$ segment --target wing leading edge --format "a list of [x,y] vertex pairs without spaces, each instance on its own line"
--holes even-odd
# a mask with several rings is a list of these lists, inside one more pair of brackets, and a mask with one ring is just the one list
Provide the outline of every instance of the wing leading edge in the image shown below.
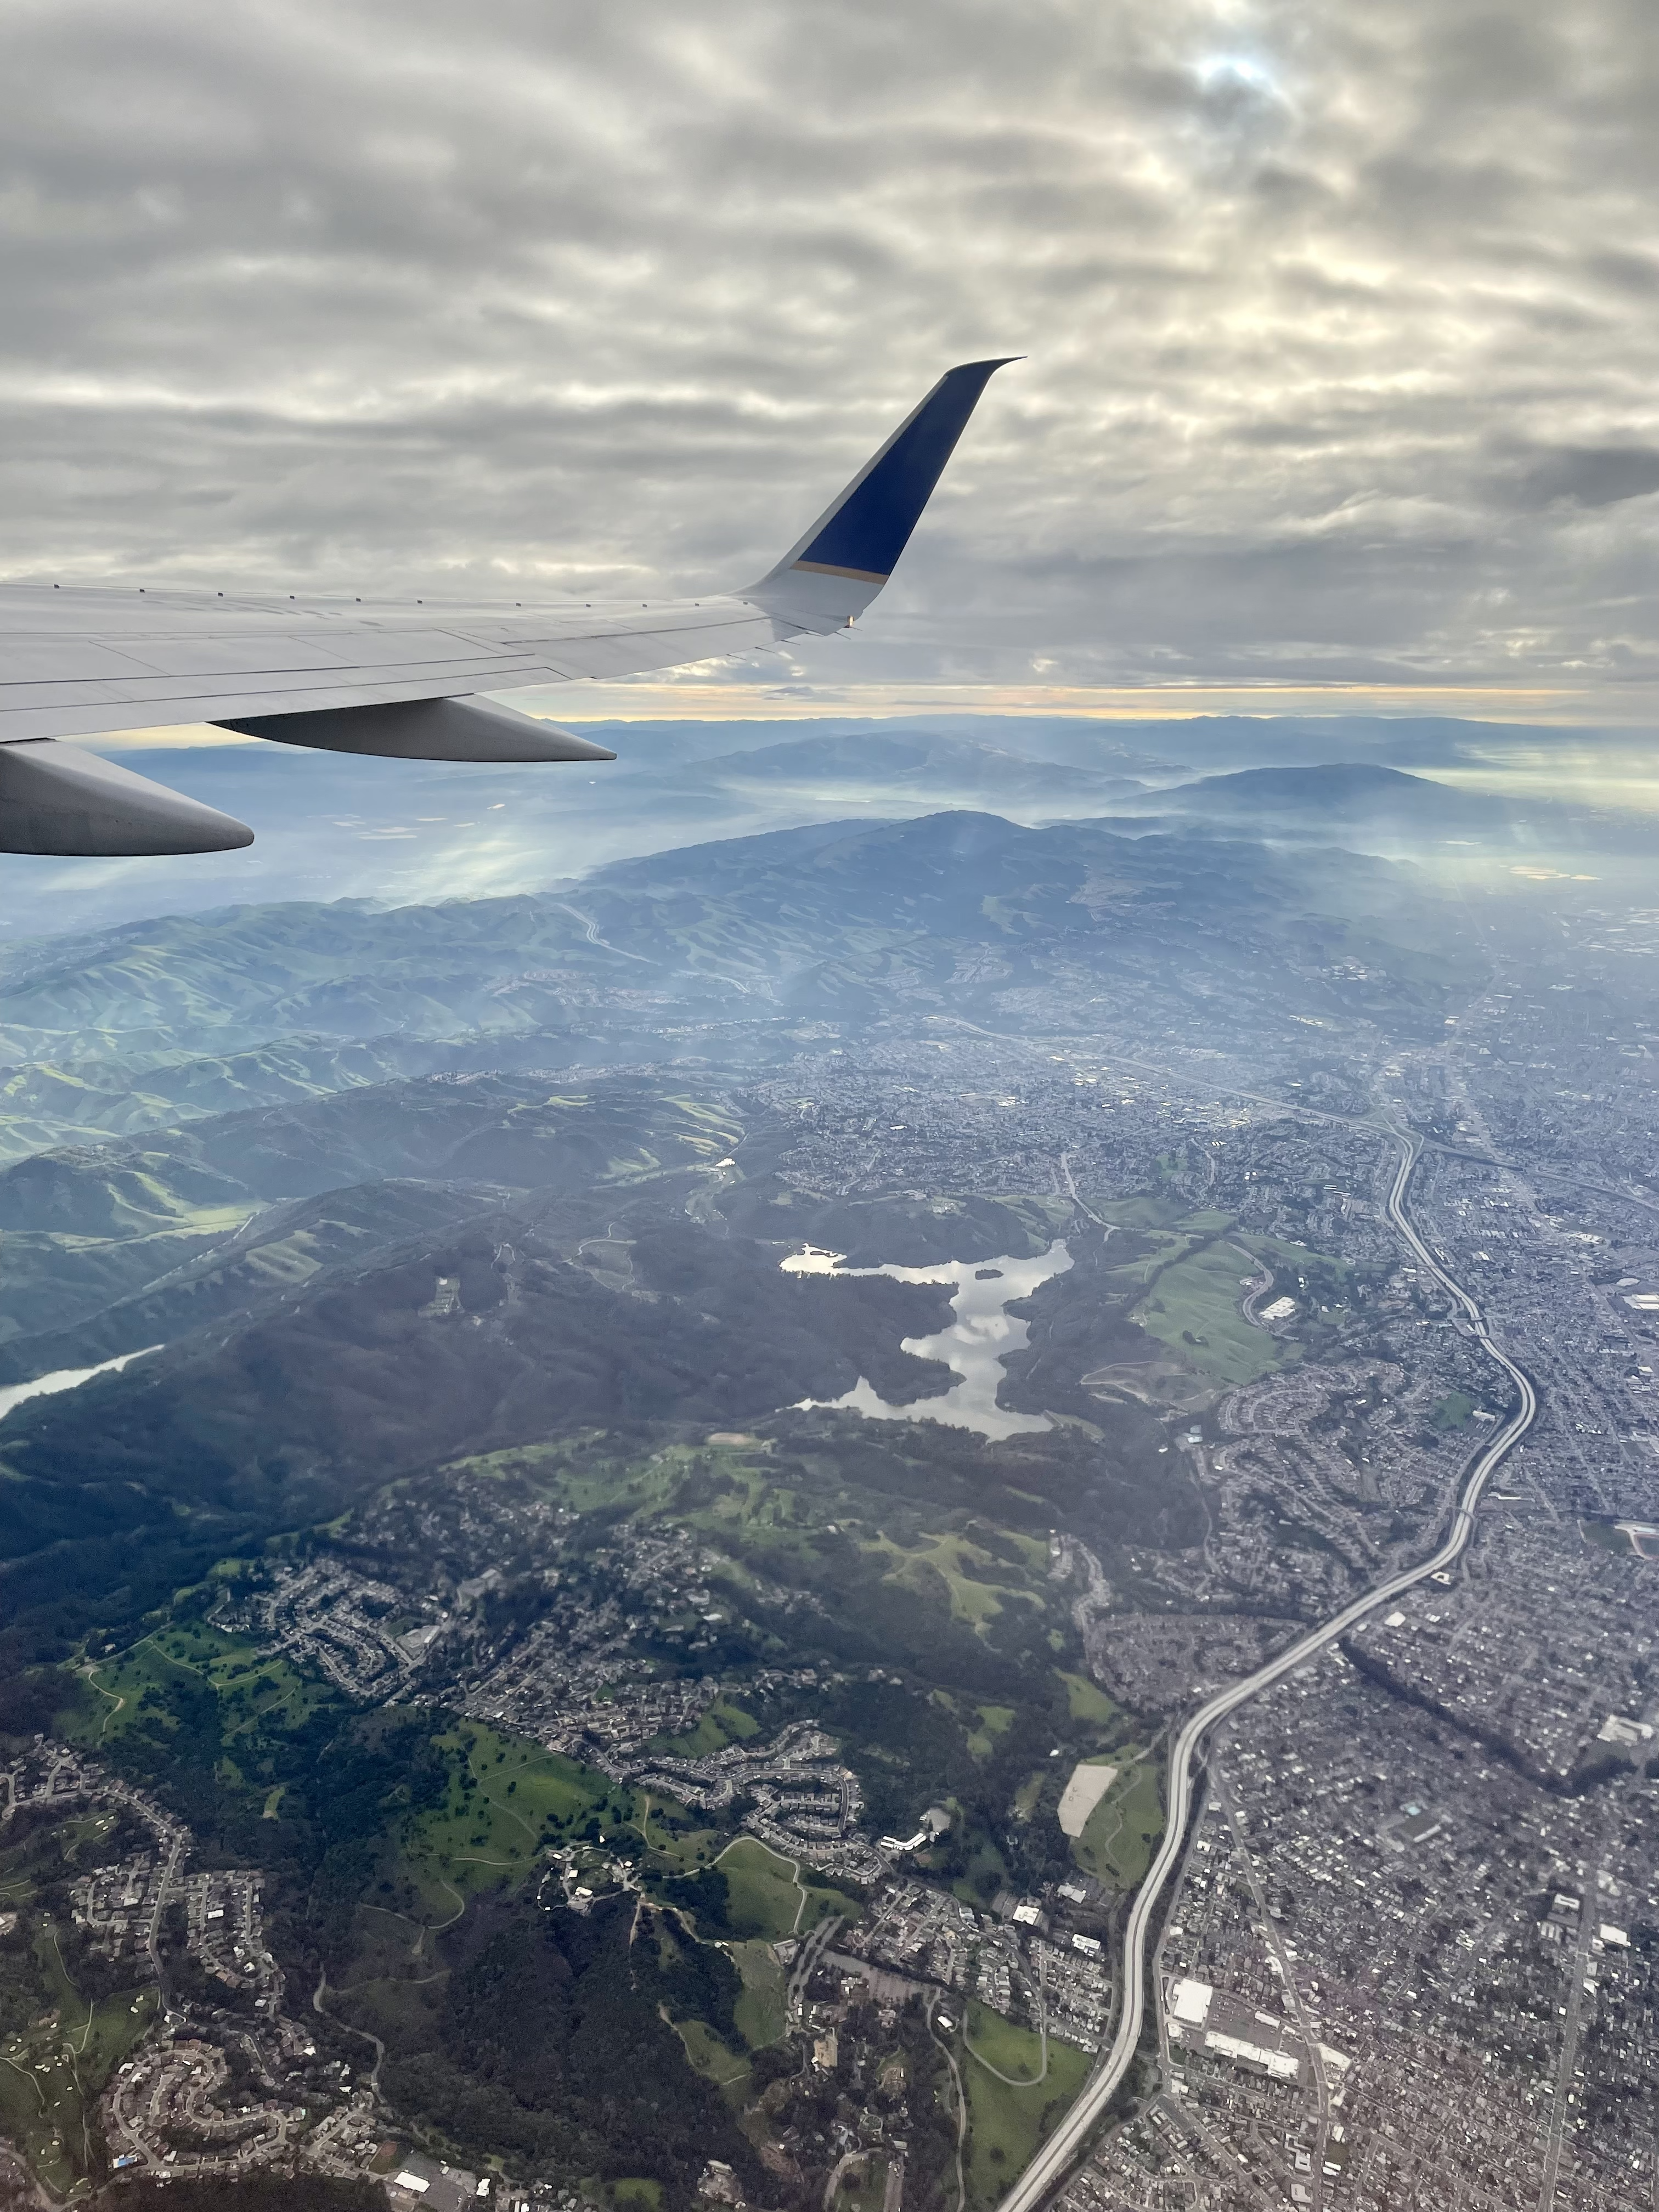
[[[59,754],[48,740],[198,720],[260,738],[324,749],[426,759],[566,760],[612,757],[576,734],[478,695],[584,678],[617,677],[733,655],[847,626],[885,584],[999,360],[949,370],[781,562],[756,583],[733,594],[628,611],[490,606],[392,606],[342,601],[96,588],[0,586],[0,850],[56,854],[196,852],[248,843],[246,827],[123,770],[113,780],[84,772],[85,753]],[[167,807],[176,807],[176,842],[168,843]]]

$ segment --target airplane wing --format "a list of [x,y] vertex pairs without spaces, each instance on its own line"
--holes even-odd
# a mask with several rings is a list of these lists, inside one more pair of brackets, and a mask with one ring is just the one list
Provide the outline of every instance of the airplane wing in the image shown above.
[[201,720],[249,735],[322,749],[430,759],[526,762],[615,757],[574,733],[479,695],[583,678],[611,678],[744,653],[848,625],[885,584],[990,375],[1004,362],[986,361],[949,370],[787,555],[757,582],[731,594],[639,608],[472,606],[40,585],[0,586],[0,851],[62,854],[147,854],[225,849],[252,842],[246,827],[82,749],[54,746],[55,738]]

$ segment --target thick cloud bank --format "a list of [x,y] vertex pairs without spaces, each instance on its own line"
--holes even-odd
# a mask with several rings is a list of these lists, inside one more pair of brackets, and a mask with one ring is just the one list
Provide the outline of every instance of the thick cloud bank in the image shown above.
[[[20,573],[635,596],[741,581],[776,553],[943,365],[996,350],[1030,356],[994,383],[927,527],[860,649],[861,678],[1112,684],[1188,680],[1632,686],[1659,675],[1655,553],[1659,510],[1659,21],[1649,0],[13,0],[0,78],[0,214],[8,253],[0,344],[0,567]],[[847,672],[835,647],[815,649],[809,673]]]

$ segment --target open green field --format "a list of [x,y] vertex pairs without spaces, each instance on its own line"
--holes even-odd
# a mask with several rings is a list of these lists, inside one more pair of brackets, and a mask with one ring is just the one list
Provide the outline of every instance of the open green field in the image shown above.
[[1121,1710],[1109,1696],[1085,1676],[1056,1669],[1060,1680],[1066,1686],[1070,1713],[1073,1720],[1092,1723],[1103,1730],[1111,1729],[1122,1719]]
[[68,2039],[80,2062],[78,2069],[84,2083],[99,2088],[144,2033],[159,2008],[159,1996],[154,1988],[115,1992],[93,2007],[89,2021],[83,2013],[78,2026],[72,2016],[67,2020]]
[[711,1475],[713,1496],[706,1507],[676,1507],[678,1516],[709,1530],[739,1521],[763,1527],[771,1539],[784,1534],[800,1520],[798,1493],[775,1480],[762,1444],[669,1444],[642,1457],[611,1449],[603,1436],[591,1435],[517,1446],[454,1462],[455,1469],[486,1477],[518,1476],[580,1514],[624,1504],[631,1512],[648,1514],[669,1510],[688,1476]]
[[967,1737],[968,1748],[977,1759],[989,1757],[995,1749],[998,1741],[1012,1724],[1017,1715],[1013,1707],[988,1705],[976,1707],[979,1724]]
[[402,1842],[402,1866],[416,1883],[435,1919],[452,1917],[454,1899],[523,1878],[538,1856],[544,1836],[562,1835],[608,1806],[618,1826],[634,1821],[636,1810],[632,1792],[615,1792],[606,1778],[522,1739],[504,1736],[481,1724],[469,1723],[434,1741],[450,1758],[452,1771],[444,1802],[410,1821]]
[[671,1875],[696,1871],[698,1867],[712,1863],[729,1839],[724,1832],[714,1828],[690,1827],[678,1832],[670,1830],[658,1814],[662,1800],[641,1796],[641,1820],[635,1824],[651,1847],[653,1856],[645,1863],[648,1870]]
[[749,1738],[758,1732],[759,1723],[742,1708],[723,1698],[718,1699],[704,1712],[696,1729],[687,1735],[660,1738],[651,1747],[678,1758],[699,1759],[709,1756],[733,1741]]
[[952,1618],[978,1630],[1001,1613],[1007,1602],[1042,1604],[1048,1564],[1046,1548],[1034,1540],[999,1531],[1025,1555],[1019,1566],[1012,1565],[963,1534],[953,1532],[924,1536],[915,1543],[902,1546],[884,1533],[867,1541],[864,1549],[890,1556],[894,1562],[884,1579],[924,1590],[933,1577],[947,1589]]
[[[969,2107],[969,2140],[966,2170],[970,2204],[988,2208],[1000,2199],[1077,2095],[1090,2069],[1089,2054],[1051,2038],[1047,2044],[1047,2071],[1042,2075],[1042,2045],[1037,2035],[975,2004],[969,2005],[967,2023],[971,2039],[961,2050],[959,2063]],[[985,2051],[1003,2073],[1018,2077],[1021,2086],[1002,2080],[973,2056],[975,2050]]]
[[96,2101],[109,2075],[151,2024],[156,2009],[156,1992],[132,1986],[95,2000],[77,1985],[64,1962],[69,1881],[100,1861],[116,1815],[81,1812],[28,1832],[0,1851],[0,1910],[20,1917],[0,1966],[0,2136],[12,2141],[55,2191],[64,2193],[94,2165]]
[[660,2181],[650,2178],[631,2177],[615,2180],[604,2185],[604,2196],[617,2212],[660,2212],[663,2198],[663,2186]]
[[1350,1269],[1342,1263],[1272,1237],[1237,1231],[1233,1216],[1211,1209],[1183,1213],[1174,1202],[1145,1197],[1102,1205],[1103,1218],[1134,1234],[1108,1249],[1107,1279],[1125,1296],[1135,1297],[1132,1320],[1171,1350],[1186,1366],[1224,1386],[1255,1380],[1296,1355],[1296,1348],[1249,1324],[1239,1310],[1242,1279],[1261,1261],[1279,1271],[1292,1268],[1309,1279],[1300,1298],[1340,1295]]
[[94,1747],[111,1743],[143,1719],[160,1718],[165,1727],[175,1724],[166,1711],[170,1689],[187,1681],[210,1685],[218,1693],[224,1735],[234,1755],[235,1735],[259,1728],[294,1729],[334,1695],[320,1679],[302,1674],[284,1661],[197,1620],[169,1625],[109,1659],[88,1663],[82,1671],[94,1694],[64,1731],[77,1741]]
[[1246,1321],[1240,1309],[1241,1276],[1247,1269],[1239,1250],[1228,1241],[1206,1243],[1162,1270],[1146,1297],[1133,1309],[1132,1319],[1187,1362],[1223,1384],[1232,1385],[1256,1380],[1281,1364],[1285,1353],[1279,1340]]
[[0,2133],[20,2151],[35,2173],[59,2197],[67,2192],[76,2175],[64,2137],[65,2129],[79,2130],[82,2106],[68,2063],[37,2049],[13,2045],[0,2053]]
[[817,1508],[788,1484],[779,1481],[766,1456],[754,1447],[704,1445],[678,1455],[677,1477],[709,1476],[714,1494],[706,1504],[691,1504],[689,1516],[693,1526],[718,1537],[742,1532],[763,1540],[769,1551],[803,1553],[811,1548],[823,1520],[833,1516],[833,1509]]
[[732,2052],[703,2022],[695,2018],[672,2022],[693,2067],[701,2074],[723,2087],[741,2080],[749,2071],[748,2062]]
[[734,2007],[735,2023],[751,2051],[775,2042],[782,2037],[787,2023],[787,1973],[774,1957],[769,1944],[756,1941],[732,1942],[727,1948],[745,1985]]
[[1127,1249],[1114,1256],[1109,1246],[1109,1277],[1115,1289],[1124,1295],[1152,1286],[1162,1273],[1188,1255],[1200,1240],[1176,1230],[1144,1230],[1136,1236],[1133,1249]]
[[1109,1887],[1123,1893],[1133,1889],[1143,1880],[1165,1822],[1158,1765],[1148,1755],[1130,1760],[1091,1814],[1081,1836],[1072,1841],[1071,1852],[1079,1864]]
[[847,1900],[824,1889],[802,1886],[792,1864],[755,1838],[744,1837],[732,1843],[716,1862],[728,1880],[730,1918],[734,1931],[772,1943],[793,1935],[805,1935],[828,1914],[848,1910]]
[[1103,1219],[1115,1226],[1142,1230],[1169,1229],[1183,1218],[1183,1209],[1180,1201],[1150,1194],[1142,1194],[1132,1197],[1103,1199],[1097,1202],[1096,1210]]
[[1036,2034],[974,2000],[968,2006],[963,2036],[971,2054],[1015,2081],[1035,2084],[1042,2071],[1041,2039]]
[[514,1476],[580,1514],[620,1504],[634,1510],[666,1508],[684,1470],[672,1463],[676,1454],[671,1449],[643,1458],[610,1449],[602,1436],[580,1434],[554,1441],[523,1444],[486,1454],[469,1455],[453,1462],[453,1470],[488,1479]]
[[93,2142],[91,2125],[100,2094],[110,2075],[150,2026],[158,2004],[155,1991],[128,1989],[94,2003],[81,1996],[64,1972],[54,1945],[43,1937],[34,1948],[54,2002],[26,2029],[8,2037],[0,2051],[0,2132],[16,2145],[38,2174],[61,2194],[88,2167]]

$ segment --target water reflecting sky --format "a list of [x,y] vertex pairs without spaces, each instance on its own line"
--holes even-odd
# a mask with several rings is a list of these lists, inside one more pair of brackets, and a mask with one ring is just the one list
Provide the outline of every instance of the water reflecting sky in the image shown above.
[[921,1268],[892,1265],[866,1269],[844,1269],[838,1265],[839,1256],[813,1247],[781,1262],[786,1272],[855,1276],[881,1275],[906,1283],[954,1285],[951,1322],[944,1330],[927,1337],[902,1340],[902,1350],[920,1358],[945,1361],[959,1378],[945,1393],[904,1405],[889,1404],[862,1376],[854,1389],[831,1401],[802,1401],[802,1407],[855,1411],[872,1419],[933,1420],[942,1425],[970,1429],[993,1440],[1050,1429],[1048,1418],[1007,1410],[997,1401],[1006,1357],[1029,1342],[1029,1324],[1006,1313],[1007,1306],[1028,1297],[1042,1283],[1070,1269],[1073,1263],[1065,1240],[1054,1240],[1045,1254],[1031,1258],[1001,1257],[975,1261],[948,1261]]

